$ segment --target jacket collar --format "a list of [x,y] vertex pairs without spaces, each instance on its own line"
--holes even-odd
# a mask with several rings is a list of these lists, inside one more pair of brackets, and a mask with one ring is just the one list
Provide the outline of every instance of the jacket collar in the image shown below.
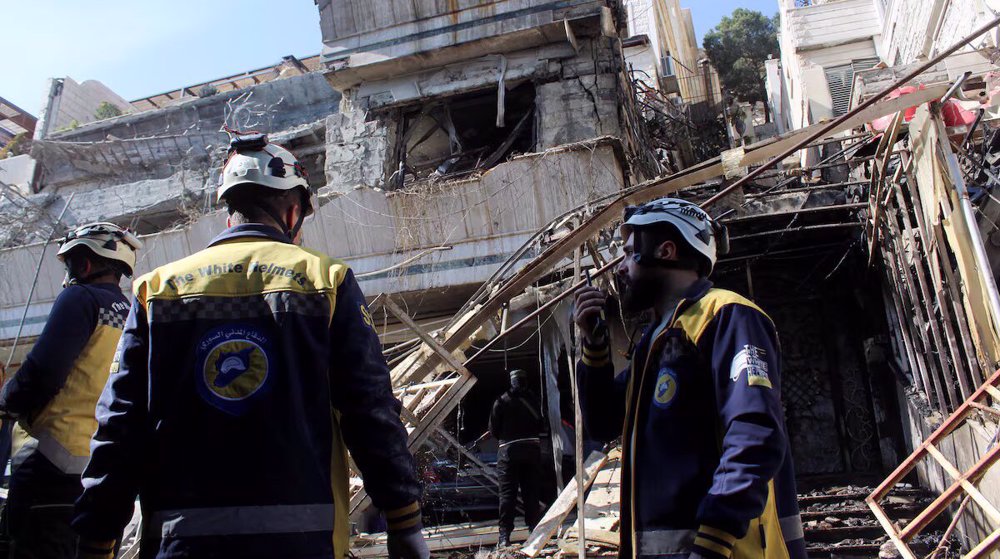
[[[714,284],[706,278],[699,278],[696,282],[691,285],[682,295],[673,313],[674,319],[707,294]],[[660,320],[654,320],[645,327],[638,343],[632,350],[630,354],[634,356],[636,348],[644,347],[652,342],[652,334],[657,328]]]
[[706,278],[702,277],[694,283],[683,293],[679,302],[673,313],[673,320],[674,320],[705,296],[714,284]]
[[713,282],[706,278],[700,278],[687,289],[682,296],[682,300],[688,303],[693,303],[701,299],[713,286]]
[[276,228],[268,225],[257,223],[247,223],[234,226],[227,229],[213,239],[209,244],[210,247],[231,240],[243,238],[254,238],[272,240],[278,242],[292,244],[291,239]]

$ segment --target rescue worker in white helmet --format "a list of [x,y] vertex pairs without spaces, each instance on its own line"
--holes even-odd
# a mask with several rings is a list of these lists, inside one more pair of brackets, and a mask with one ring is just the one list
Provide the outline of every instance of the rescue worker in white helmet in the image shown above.
[[348,448],[374,504],[387,515],[389,557],[420,559],[430,556],[421,532],[420,487],[377,334],[358,283],[347,264],[300,245],[302,220],[313,211],[305,171],[291,153],[257,135],[234,137],[217,196],[229,209],[228,228],[200,252],[156,269],[135,281],[133,301],[108,383],[97,407],[98,426],[73,525],[81,535],[80,552],[110,559],[138,494],[143,513],[141,557],[342,558],[348,554],[349,519]]
[[607,296],[596,288],[585,287],[576,294],[574,318],[584,335],[583,360],[578,364],[580,391],[586,427],[595,439],[608,440],[623,437],[621,558],[805,559],[806,554],[780,397],[780,357],[777,336],[771,319],[754,303],[732,291],[714,288],[708,278],[727,243],[724,230],[696,205],[680,199],[663,198],[626,211],[621,231],[626,256],[615,272],[623,310],[634,314],[651,308],[655,315],[631,354],[631,368],[616,377],[611,360],[608,330],[600,318]]
[[82,490],[80,476],[90,456],[90,440],[97,426],[94,408],[108,377],[113,355],[122,333],[129,304],[119,285],[122,276],[132,275],[140,242],[133,234],[111,223],[94,223],[75,228],[61,242],[57,255],[66,267],[65,288],[55,300],[43,330],[19,369],[0,392],[0,410],[18,421],[15,440],[26,441],[13,454],[10,489],[3,520],[10,558],[74,558],[77,537],[70,526],[74,502]]

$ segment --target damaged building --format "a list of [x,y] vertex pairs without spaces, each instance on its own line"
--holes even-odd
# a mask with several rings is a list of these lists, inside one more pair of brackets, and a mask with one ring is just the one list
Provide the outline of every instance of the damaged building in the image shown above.
[[[0,345],[14,370],[41,330],[64,275],[49,242],[74,225],[104,219],[132,228],[144,237],[138,273],[199,250],[226,226],[213,194],[231,129],[264,131],[303,160],[320,203],[304,228],[305,244],[349,262],[368,298],[426,488],[424,516],[432,551],[473,550],[496,543],[496,441],[483,440],[490,403],[506,388],[507,369],[536,371],[544,421],[548,515],[536,533],[514,532],[527,556],[575,552],[581,530],[568,524],[578,479],[589,488],[583,513],[584,542],[596,555],[617,549],[619,460],[613,447],[589,455],[577,477],[565,457],[575,453],[565,426],[575,425],[573,364],[580,351],[571,323],[571,293],[586,274],[613,291],[605,273],[622,254],[616,231],[624,206],[671,194],[701,203],[729,229],[730,252],[720,258],[713,281],[754,299],[773,318],[781,339],[784,407],[799,481],[805,536],[814,557],[872,557],[881,553],[928,554],[943,541],[947,552],[991,551],[998,541],[1000,486],[988,469],[1000,454],[996,449],[1000,313],[995,277],[1000,202],[992,190],[1000,175],[999,90],[990,34],[958,62],[949,57],[904,85],[897,82],[921,64],[853,65],[842,105],[829,84],[821,97],[778,91],[770,96],[783,136],[699,158],[664,121],[691,127],[684,90],[700,88],[707,106],[722,103],[716,76],[700,65],[687,85],[669,78],[670,63],[698,56],[676,42],[690,34],[690,20],[664,19],[679,3],[660,2],[646,34],[636,33],[624,4],[611,0],[453,2],[358,0],[316,0],[323,37],[322,54],[130,101],[112,99],[122,115],[86,122],[66,111],[90,114],[103,98],[71,81],[55,82],[14,180],[4,178],[0,238]],[[357,525],[356,556],[383,556],[378,517],[355,476],[350,511]],[[613,360],[624,369],[628,346],[644,319],[611,312]],[[863,47],[858,60],[876,56],[877,24],[857,29],[845,44]],[[797,36],[781,64],[833,47],[819,39]],[[803,22],[839,7],[834,1],[782,7]],[[643,75],[635,54],[652,48],[656,80]],[[786,70],[776,62],[768,68],[775,84]],[[0,161],[3,173],[15,168],[11,158]],[[798,110],[781,110],[793,98]]]

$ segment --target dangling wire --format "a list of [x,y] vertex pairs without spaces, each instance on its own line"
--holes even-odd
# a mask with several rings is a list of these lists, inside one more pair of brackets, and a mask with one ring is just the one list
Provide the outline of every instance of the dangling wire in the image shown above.
[[230,137],[231,140],[234,137],[251,135],[254,134],[261,134],[264,133],[257,130],[252,130],[242,131],[231,128],[228,124],[224,124],[222,128]]

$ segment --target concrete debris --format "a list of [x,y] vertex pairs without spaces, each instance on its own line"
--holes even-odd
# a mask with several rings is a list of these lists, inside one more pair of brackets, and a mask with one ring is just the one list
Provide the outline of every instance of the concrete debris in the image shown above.
[[[957,411],[988,420],[958,424],[939,450],[961,472],[994,453],[981,424],[992,425],[997,394],[978,392],[1000,361],[1000,301],[993,272],[1000,272],[1000,74],[982,49],[941,60],[916,80],[922,87],[852,111],[918,66],[915,44],[943,53],[938,37],[902,34],[939,27],[901,12],[901,0],[882,2],[902,24],[880,39],[882,10],[863,0],[782,7],[783,53],[766,66],[769,104],[752,105],[724,96],[718,74],[695,43],[690,11],[675,1],[576,0],[522,8],[532,2],[492,1],[456,9],[449,1],[317,0],[325,51],[303,62],[290,56],[277,65],[118,105],[136,111],[71,127],[68,117],[93,104],[98,86],[64,82],[64,96],[54,88],[28,154],[0,161],[0,342],[39,334],[59,290],[63,271],[42,242],[72,225],[106,219],[143,234],[138,273],[197,250],[222,230],[225,219],[213,195],[228,143],[226,128],[258,129],[299,156],[318,195],[317,213],[304,224],[305,244],[349,262],[366,294],[384,293],[370,305],[426,488],[425,513],[429,546],[437,557],[574,556],[580,543],[569,495],[571,461],[558,432],[575,418],[565,358],[572,353],[569,295],[583,273],[601,269],[622,255],[616,229],[625,207],[669,195],[701,203],[728,229],[730,251],[720,256],[711,280],[762,303],[782,337],[782,394],[793,461],[803,483],[799,501],[810,557],[906,557],[889,538],[906,529],[911,553],[951,558],[995,532],[988,519],[958,512],[926,524],[920,513],[953,483],[950,470],[914,464],[913,475],[883,481],[878,518],[866,501],[883,472],[893,471]],[[552,507],[540,534],[519,527],[512,548],[497,550],[495,442],[481,436],[498,383],[513,366],[540,369],[545,421],[546,503]],[[621,463],[612,452],[591,465],[583,518],[587,556],[615,556],[619,542]],[[351,503],[356,557],[384,557],[387,539],[356,472]],[[629,343],[651,318],[610,311],[615,366],[624,369]],[[939,2],[942,34],[957,34],[983,14],[955,15],[961,2]],[[955,78],[974,70],[946,106],[939,102]],[[874,58],[876,52],[913,53],[891,67]],[[991,498],[998,486],[984,471],[974,479]],[[650,14],[641,33],[634,30],[639,12]],[[858,25],[817,25],[841,17]],[[27,349],[9,350],[16,367]],[[37,290],[28,290],[36,266],[40,271]],[[54,221],[73,199],[62,226]],[[873,134],[875,119],[889,122]]]

